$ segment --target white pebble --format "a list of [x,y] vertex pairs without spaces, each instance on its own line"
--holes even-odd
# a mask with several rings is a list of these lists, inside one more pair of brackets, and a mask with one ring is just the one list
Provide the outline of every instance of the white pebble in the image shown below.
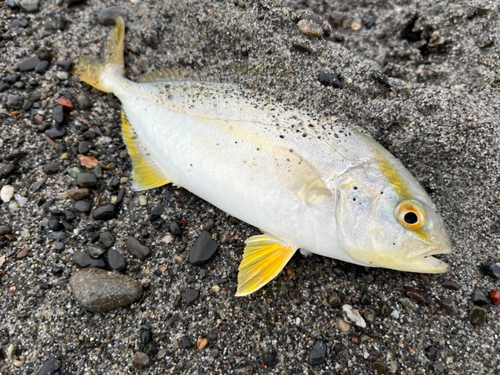
[[15,194],[15,196],[14,196],[16,200],[20,207],[23,207],[26,203],[28,199],[25,197],[20,196],[19,194]]
[[15,201],[13,201],[9,203],[9,207],[8,205],[10,211],[16,211],[19,207],[17,202]]
[[142,195],[138,197],[139,201],[139,203],[142,207],[143,206],[147,205],[147,197],[143,195]]
[[345,304],[342,308],[344,315],[344,317],[347,321],[356,325],[363,328],[366,328],[366,323],[365,321],[360,314],[359,311],[354,308],[350,305],[349,304]]
[[391,314],[392,317],[396,319],[398,319],[400,315],[398,311],[396,310],[394,310]]
[[174,236],[170,234],[168,234],[162,238],[161,241],[162,242],[166,244],[167,244],[171,243],[174,239]]
[[68,79],[69,75],[68,73],[63,71],[59,71],[58,73],[57,71],[57,77],[62,80],[64,80]]
[[14,187],[9,185],[4,185],[0,191],[0,198],[6,203],[10,201],[14,194]]

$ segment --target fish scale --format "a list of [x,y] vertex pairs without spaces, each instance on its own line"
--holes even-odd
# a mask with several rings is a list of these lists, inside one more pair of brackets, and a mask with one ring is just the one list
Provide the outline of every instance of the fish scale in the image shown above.
[[349,128],[316,114],[289,107],[263,94],[242,89],[236,85],[190,80],[180,71],[165,70],[147,74],[134,83],[124,77],[123,57],[124,23],[120,17],[107,43],[104,63],[84,56],[74,70],[82,80],[105,92],[113,92],[123,105],[123,136],[134,165],[134,190],[143,190],[171,183],[183,187],[233,216],[261,229],[265,233],[248,238],[239,270],[237,296],[243,296],[255,292],[277,276],[299,248],[304,251],[366,266],[391,268],[404,271],[438,273],[448,270],[447,264],[431,255],[451,253],[451,243],[435,206],[424,190],[400,162],[375,141],[355,128]]

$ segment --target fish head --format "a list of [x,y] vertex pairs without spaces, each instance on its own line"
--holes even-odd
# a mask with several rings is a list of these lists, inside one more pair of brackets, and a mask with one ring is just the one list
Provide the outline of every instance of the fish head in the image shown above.
[[382,164],[378,162],[364,164],[349,171],[341,178],[338,187],[336,210],[339,236],[342,242],[344,250],[353,260],[368,266],[381,267],[404,271],[427,273],[440,273],[448,271],[448,265],[432,255],[451,253],[451,243],[442,220],[438,213],[435,205],[422,187],[397,159],[391,156],[390,165]]

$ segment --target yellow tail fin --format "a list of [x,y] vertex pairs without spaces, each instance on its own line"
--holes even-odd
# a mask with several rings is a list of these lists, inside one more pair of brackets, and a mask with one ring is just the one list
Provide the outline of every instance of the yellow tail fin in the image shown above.
[[124,75],[124,41],[125,27],[123,17],[118,17],[115,28],[110,35],[107,42],[104,57],[104,62],[88,57],[82,57],[72,72],[79,76],[81,80],[94,87],[100,90],[108,93],[112,92],[111,88],[106,84],[105,76],[109,74],[114,75]]

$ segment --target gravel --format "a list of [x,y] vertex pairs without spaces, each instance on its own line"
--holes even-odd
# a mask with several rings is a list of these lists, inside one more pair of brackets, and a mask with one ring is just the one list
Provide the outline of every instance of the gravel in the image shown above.
[[[0,4],[0,187],[11,186],[16,190],[9,202],[0,202],[0,225],[11,228],[0,233],[0,270],[2,323],[0,327],[0,370],[4,373],[48,373],[55,365],[62,374],[136,373],[135,366],[151,373],[303,374],[374,373],[499,374],[498,346],[500,323],[500,307],[493,304],[497,299],[500,254],[499,183],[500,58],[498,1],[444,1],[422,0],[357,2],[336,0],[283,1],[273,0],[206,2],[26,1],[37,6],[28,13],[14,0]],[[448,274],[423,276],[416,274],[355,266],[319,256],[295,255],[278,277],[252,296],[234,298],[245,239],[260,232],[178,187],[169,185],[141,192],[132,192],[131,162],[120,134],[120,102],[110,94],[102,93],[79,81],[71,73],[72,62],[84,55],[99,57],[117,14],[126,15],[126,71],[131,79],[158,68],[188,69],[203,79],[234,83],[289,106],[302,108],[322,120],[361,127],[403,162],[431,196],[447,226],[455,253],[441,257],[452,266]],[[134,297],[106,312],[88,312],[90,296],[80,297],[71,287],[90,288],[104,277],[121,293],[126,285],[134,286]],[[217,252],[198,267],[189,262],[190,252],[204,230],[217,245]],[[350,304],[366,322],[365,328],[345,322],[341,306]],[[91,189],[79,211],[66,192],[83,186]],[[77,157],[79,145],[88,142],[87,156],[98,159],[99,166],[82,167]],[[127,238],[133,238],[149,253],[139,261],[129,252]],[[114,216],[96,221],[91,213],[108,204],[116,204]],[[63,128],[52,117],[60,97],[69,100],[62,115]],[[101,243],[109,250],[96,260],[87,253],[88,245]],[[87,263],[97,262],[107,270],[79,269],[75,256]],[[319,347],[327,349],[322,363],[312,367],[311,359]],[[303,18],[302,29],[323,37],[305,35],[297,24],[304,9],[316,13]],[[144,347],[139,334],[150,329],[154,339]],[[187,288],[200,294],[188,307]],[[53,174],[44,174],[44,167],[59,162],[60,168],[48,167]],[[240,66],[257,67],[246,74]],[[331,36],[325,26],[322,19],[330,22]],[[183,337],[197,346],[182,345]]]

